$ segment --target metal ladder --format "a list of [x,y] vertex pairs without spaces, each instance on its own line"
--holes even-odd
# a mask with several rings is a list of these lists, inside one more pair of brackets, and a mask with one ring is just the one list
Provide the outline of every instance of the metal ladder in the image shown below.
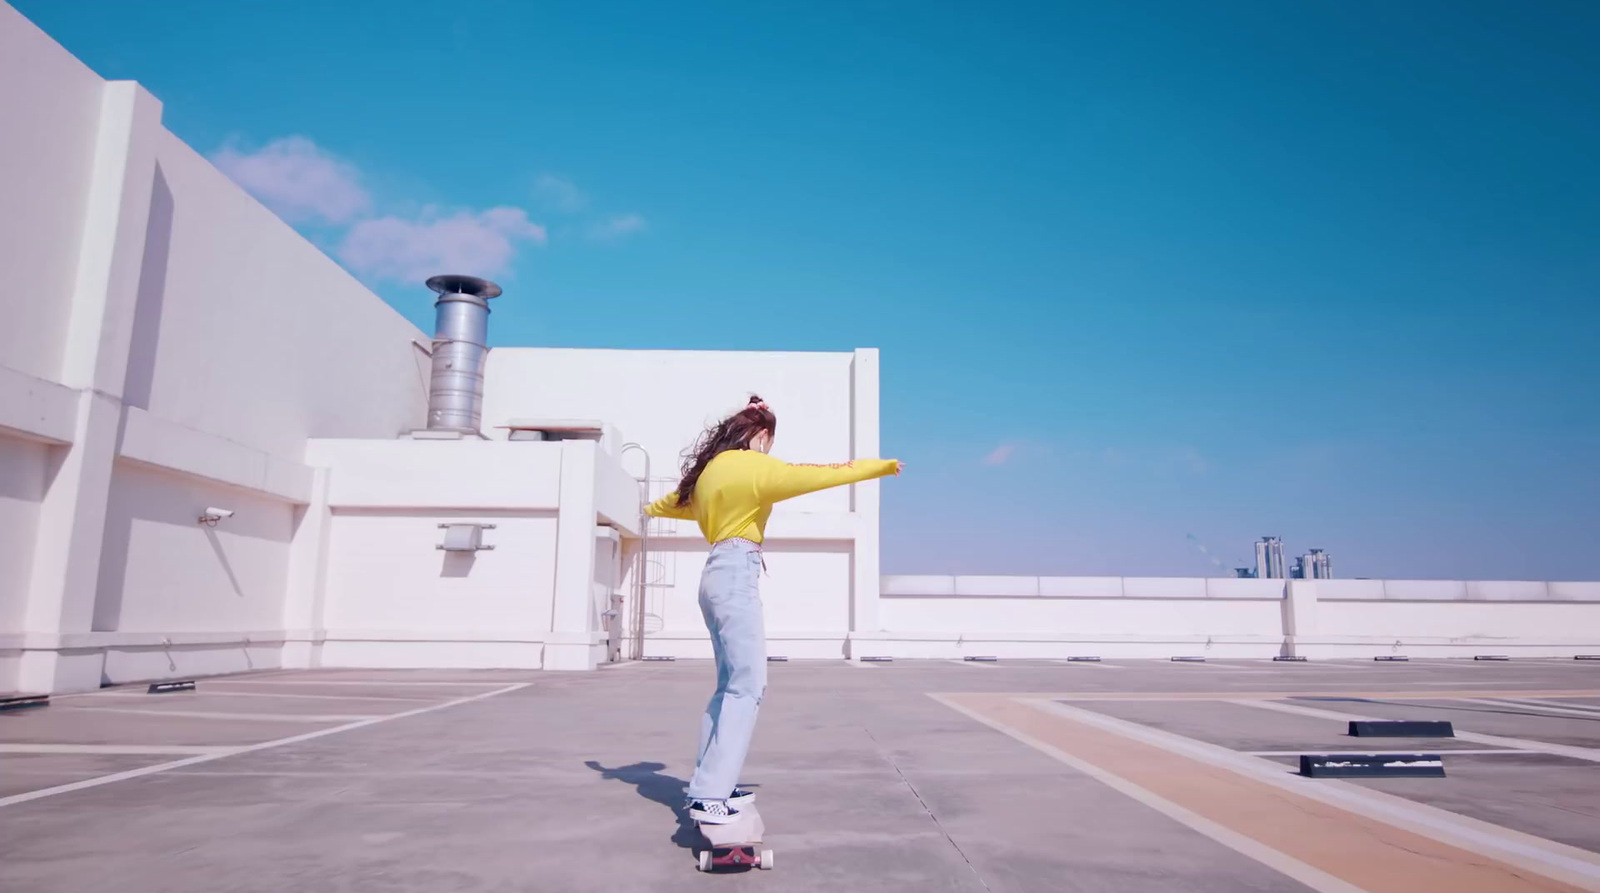
[[631,450],[637,450],[644,458],[644,476],[634,479],[640,483],[640,511],[639,520],[640,542],[635,559],[635,570],[632,583],[633,593],[633,604],[628,620],[629,660],[641,660],[644,654],[645,600],[647,590],[646,577],[648,571],[649,517],[643,513],[649,499],[651,460],[648,452],[639,443],[631,442],[623,445],[618,454],[619,460]]

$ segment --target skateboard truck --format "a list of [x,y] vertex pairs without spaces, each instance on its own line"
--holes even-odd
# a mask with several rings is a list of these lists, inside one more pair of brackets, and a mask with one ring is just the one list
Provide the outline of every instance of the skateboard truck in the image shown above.
[[697,823],[697,828],[705,839],[706,847],[697,854],[697,869],[708,873],[719,869],[748,870],[752,868],[771,871],[774,863],[773,851],[762,846],[764,823],[753,805],[742,807],[739,817],[733,822],[725,824]]
[[756,850],[755,846],[734,846],[732,847],[714,847],[701,851],[698,855],[697,869],[703,872],[711,872],[720,869],[745,869],[754,868],[762,870],[769,870],[773,869],[774,857],[771,849]]

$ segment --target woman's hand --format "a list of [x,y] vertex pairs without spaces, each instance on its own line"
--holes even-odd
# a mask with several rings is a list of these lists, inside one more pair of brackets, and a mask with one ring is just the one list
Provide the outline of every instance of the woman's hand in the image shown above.
[[904,470],[905,464],[899,460],[895,460],[895,465],[894,476],[900,476]]

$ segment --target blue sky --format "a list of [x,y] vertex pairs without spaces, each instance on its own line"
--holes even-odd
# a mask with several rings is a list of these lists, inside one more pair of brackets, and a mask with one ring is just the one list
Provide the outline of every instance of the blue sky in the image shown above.
[[1215,568],[1185,537],[1192,533],[1230,565],[1263,533],[1330,550],[1338,576],[1600,579],[1600,113],[1600,6],[1585,2],[1154,2],[1015,4],[530,4],[507,2],[11,2],[104,77],[139,79],[164,101],[168,128],[276,196],[283,213],[425,329],[432,311],[410,268],[436,259],[474,262],[508,288],[494,318],[497,344],[882,351],[884,450],[907,460],[912,473],[884,487],[886,572],[1199,574]]

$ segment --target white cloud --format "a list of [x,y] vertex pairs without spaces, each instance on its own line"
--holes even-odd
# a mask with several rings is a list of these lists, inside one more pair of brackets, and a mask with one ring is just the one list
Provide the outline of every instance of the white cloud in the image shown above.
[[[343,265],[365,280],[412,281],[442,272],[501,277],[509,273],[519,250],[530,244],[543,246],[549,237],[545,226],[530,220],[526,210],[512,206],[444,211],[430,204],[419,211],[403,210],[408,205],[367,192],[359,169],[303,136],[286,136],[252,150],[230,141],[211,156],[215,165],[288,223],[319,226],[319,239],[331,239],[336,246],[333,252]],[[605,214],[590,210],[590,197],[571,180],[549,172],[539,174],[533,185],[533,198],[546,210],[576,216],[562,232],[599,242],[623,240],[650,229],[648,220],[636,211]]]
[[1007,443],[998,446],[983,457],[982,463],[987,466],[1002,466],[1008,463],[1015,453],[1017,448],[1016,444]]
[[414,220],[391,215],[357,222],[351,227],[337,251],[339,259],[357,274],[373,278],[411,282],[442,273],[457,273],[489,277],[506,275],[520,243],[544,244],[547,236],[544,226],[531,222],[523,209],[510,207],[497,207],[478,212],[461,211],[442,217],[435,209],[427,208]]
[[371,198],[361,185],[359,172],[351,165],[324,151],[308,138],[290,135],[271,142],[255,152],[244,152],[232,145],[225,146],[211,158],[218,168],[287,221],[344,224],[362,216],[371,207]]
[[545,172],[537,178],[534,185],[534,194],[549,207],[565,212],[575,212],[584,209],[588,203],[588,198],[574,183],[565,178]]
[[589,234],[592,239],[603,241],[619,239],[642,231],[647,228],[647,221],[639,214],[630,212],[613,216],[590,227]]

